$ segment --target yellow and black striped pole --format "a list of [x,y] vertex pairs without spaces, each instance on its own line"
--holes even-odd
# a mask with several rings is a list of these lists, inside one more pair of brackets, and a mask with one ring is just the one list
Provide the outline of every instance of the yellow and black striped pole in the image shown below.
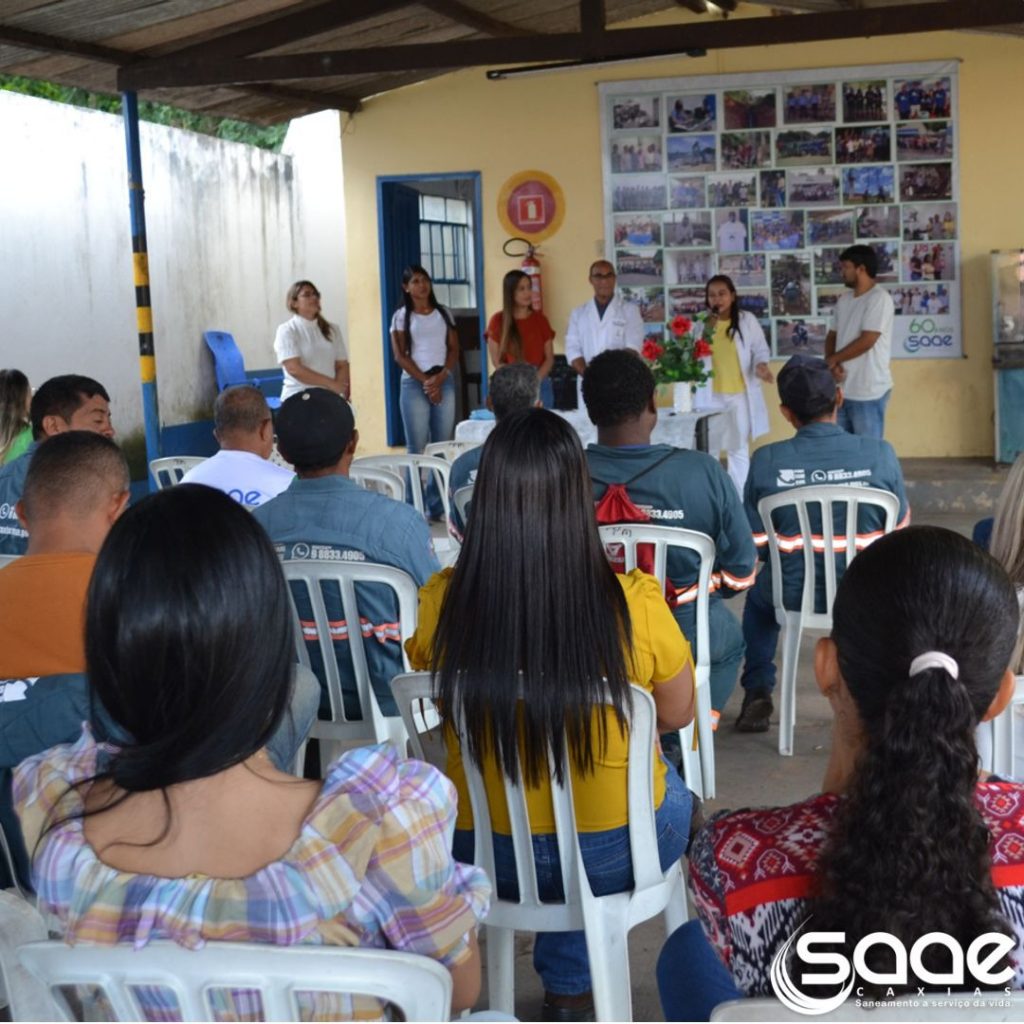
[[[161,446],[153,327],[150,295],[145,214],[137,97],[134,92],[123,92],[122,97],[122,110],[125,132],[132,242],[133,273],[135,292],[147,465],[160,456]],[[149,476],[151,489],[156,489],[153,480]]]

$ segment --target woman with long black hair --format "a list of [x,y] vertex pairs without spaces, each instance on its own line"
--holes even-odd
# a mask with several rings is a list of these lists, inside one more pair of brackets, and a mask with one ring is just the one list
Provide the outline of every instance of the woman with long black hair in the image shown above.
[[[838,949],[849,958],[860,939],[884,932],[909,950],[924,935],[940,931],[965,950],[983,933],[1000,933],[1016,940],[1016,950],[988,967],[994,972],[1010,969],[1007,987],[1024,988],[1024,785],[979,775],[974,729],[1003,710],[1013,690],[1013,674],[1007,669],[1016,640],[1018,613],[1014,588],[997,562],[962,536],[937,527],[910,527],[881,538],[850,562],[835,596],[832,635],[817,642],[815,676],[833,711],[832,747],[822,793],[792,806],[738,811],[713,818],[697,836],[690,854],[691,882],[700,919],[717,959],[692,922],[671,936],[659,961],[659,983],[667,1020],[701,1020],[722,999],[773,994],[769,975],[775,954],[797,931],[843,933]],[[910,966],[907,982],[878,986],[860,975],[854,981],[868,997],[947,988]],[[950,952],[933,943],[923,953],[925,972],[950,971]],[[865,959],[868,970],[893,972],[893,951],[875,943]],[[967,973],[957,989],[998,988]],[[789,976],[797,979],[808,967],[795,962]]]
[[[627,823],[627,738],[620,729],[630,701],[630,680],[653,693],[661,733],[680,728],[693,719],[694,688],[691,654],[654,578],[638,571],[618,577],[608,565],[595,522],[590,477],[576,433],[556,414],[537,408],[503,417],[486,442],[476,481],[471,515],[457,565],[433,577],[421,591],[418,630],[407,646],[412,664],[435,671],[442,714],[449,731],[461,714],[468,725],[468,750],[450,741],[447,772],[460,794],[454,853],[461,860],[472,860],[473,824],[461,758],[465,756],[481,767],[490,800],[499,894],[513,893],[516,879],[510,831],[500,780],[521,770],[527,793],[541,893],[560,899],[561,883],[549,783],[548,749],[559,766],[564,751],[568,755],[581,848],[592,888],[599,894],[623,891],[633,886]],[[538,934],[533,961],[544,982],[546,1019],[577,1019],[590,1003],[590,975],[583,932]],[[686,851],[692,796],[660,756],[654,765],[656,818],[662,864],[666,868]],[[614,706],[606,711],[601,705],[608,693]]]
[[720,274],[710,278],[705,286],[706,301],[710,314],[706,322],[705,335],[712,345],[713,392],[727,403],[728,411],[722,445],[727,455],[727,470],[742,499],[750,462],[748,442],[768,432],[769,422],[760,382],[772,383],[775,379],[769,367],[770,351],[759,321],[751,312],[741,309],[738,294],[731,278]]
[[[452,971],[454,1009],[474,1004],[481,974],[474,930],[487,909],[489,886],[481,871],[454,862],[446,842],[454,812],[451,787],[434,767],[401,758],[389,744],[344,753],[328,770],[323,782],[298,779],[274,768],[264,749],[289,706],[294,655],[293,623],[285,580],[272,544],[256,520],[228,496],[204,485],[180,485],[143,499],[118,519],[99,554],[87,597],[86,660],[90,687],[124,740],[116,746],[96,742],[88,728],[76,744],[58,746],[20,764],[13,785],[41,911],[56,916],[68,942],[143,944],[165,938],[194,949],[207,941],[390,947],[432,956]],[[335,1012],[381,1011],[376,1001],[311,992],[301,999],[315,1019],[339,1019]],[[251,1019],[262,1010],[242,993],[229,993],[225,1019]],[[139,995],[149,1020],[167,1012],[164,992],[146,988]]]

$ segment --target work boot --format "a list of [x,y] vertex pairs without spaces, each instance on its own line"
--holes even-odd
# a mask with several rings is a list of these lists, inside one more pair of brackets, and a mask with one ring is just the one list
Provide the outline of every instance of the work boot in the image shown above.
[[762,689],[752,689],[746,691],[740,713],[735,723],[735,729],[740,732],[753,733],[767,732],[769,728],[771,715],[775,712],[770,690]]

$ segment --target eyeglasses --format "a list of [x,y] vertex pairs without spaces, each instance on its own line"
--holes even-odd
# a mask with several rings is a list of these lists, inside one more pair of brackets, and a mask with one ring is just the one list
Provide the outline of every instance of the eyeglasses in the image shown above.
[[598,280],[613,279],[617,276],[615,272],[603,272],[601,273],[595,272],[590,275],[591,279]]

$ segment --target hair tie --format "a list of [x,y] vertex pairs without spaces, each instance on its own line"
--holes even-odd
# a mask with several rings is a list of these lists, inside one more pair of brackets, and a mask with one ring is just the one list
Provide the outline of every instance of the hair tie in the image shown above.
[[959,669],[956,660],[947,654],[939,651],[929,651],[919,655],[912,660],[909,670],[909,676],[912,677],[923,671],[932,668],[943,668],[954,680],[958,679]]

